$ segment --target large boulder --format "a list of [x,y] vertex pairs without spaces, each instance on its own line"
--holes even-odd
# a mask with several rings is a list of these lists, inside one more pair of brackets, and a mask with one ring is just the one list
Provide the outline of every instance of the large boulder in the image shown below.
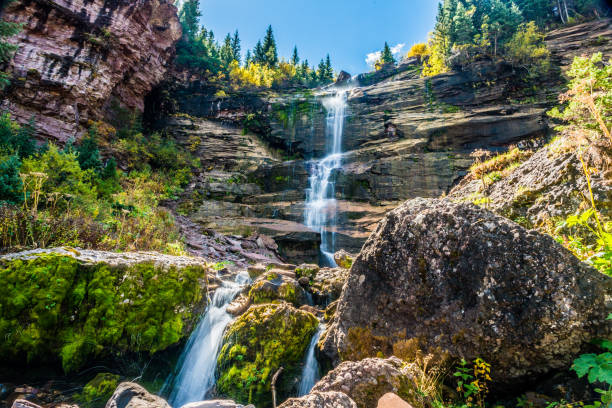
[[218,377],[217,388],[220,393],[234,399],[238,403],[252,403],[259,407],[271,406],[271,381],[273,376],[281,366],[284,370],[277,381],[276,388],[279,402],[291,395],[295,384],[294,379],[298,377],[306,351],[319,322],[311,313],[297,309],[286,303],[280,304],[253,305],[229,327],[224,337],[223,345],[218,358]]
[[391,392],[408,397],[414,394],[414,386],[408,375],[403,371],[404,362],[394,356],[388,359],[370,358],[355,362],[344,362],[326,375],[313,387],[312,392],[330,392],[334,391],[341,392],[349,396],[359,408],[366,408],[375,407],[379,399],[386,394]]
[[206,278],[209,270],[203,259],[171,256],[152,253],[116,253],[84,250],[51,249],[21,252],[0,257],[0,331],[14,335],[0,337],[0,360],[3,364],[20,364],[34,360],[41,364],[62,365],[66,372],[78,371],[97,358],[119,358],[141,352],[152,353],[166,349],[189,335],[207,304],[207,289]]
[[291,303],[297,307],[303,304],[307,303],[307,298],[306,293],[300,284],[294,278],[284,275],[282,270],[275,270],[273,269],[257,278],[250,290],[248,296],[251,302],[255,304],[275,302],[278,301],[285,301]]
[[119,385],[107,403],[105,408],[171,408],[169,404],[162,398],[150,393],[140,385],[130,382],[124,382]]
[[357,405],[347,395],[340,392],[331,391],[333,392],[313,392],[300,398],[291,398],[279,406],[279,408],[357,408]]
[[610,311],[611,279],[581,262],[552,239],[473,205],[451,203],[444,200],[414,199],[388,214],[368,240],[353,266],[339,302],[335,319],[323,341],[323,350],[335,360],[350,359],[365,352],[391,354],[395,343],[415,339],[426,352],[441,352],[467,359],[481,357],[492,365],[492,378],[499,384],[507,384],[527,375],[542,375],[554,369],[567,368],[586,342],[594,338],[608,336],[611,328],[605,320]]

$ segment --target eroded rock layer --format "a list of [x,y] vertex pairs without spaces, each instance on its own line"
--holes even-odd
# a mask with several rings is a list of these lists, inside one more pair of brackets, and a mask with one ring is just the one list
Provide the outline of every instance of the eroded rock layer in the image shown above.
[[174,2],[166,0],[115,0],[111,1],[91,0],[20,0],[9,4],[2,14],[6,20],[23,24],[22,32],[10,40],[19,46],[10,67],[13,78],[9,93],[2,103],[19,122],[26,122],[35,117],[39,136],[64,142],[71,138],[78,139],[89,120],[99,120],[109,112],[112,101],[131,109],[144,110],[144,97],[164,76],[169,61],[174,52],[174,44],[182,35]]

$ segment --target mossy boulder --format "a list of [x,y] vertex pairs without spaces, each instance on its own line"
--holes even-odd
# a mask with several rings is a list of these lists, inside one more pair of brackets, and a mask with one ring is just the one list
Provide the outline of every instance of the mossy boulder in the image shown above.
[[297,267],[295,271],[297,278],[300,278],[305,277],[309,279],[309,281],[313,279],[319,271],[320,269],[319,265],[312,264],[301,264],[301,265]]
[[175,266],[168,263],[161,265],[156,261],[146,262],[146,255],[142,253],[139,262],[118,263],[88,262],[69,255],[48,253],[18,257],[14,255],[0,259],[0,334],[0,359],[7,364],[21,364],[34,361],[38,364],[61,364],[66,372],[72,372],[86,366],[91,360],[109,357],[121,358],[132,353],[153,353],[163,350],[176,343],[189,334],[206,303],[206,268],[197,264]]
[[109,399],[113,394],[119,383],[120,376],[118,375],[107,373],[99,373],[89,382],[85,385],[82,392],[76,396],[76,399],[79,403],[81,407],[88,408],[99,408],[104,407]]
[[218,358],[218,392],[244,404],[251,403],[260,408],[271,407],[271,378],[280,367],[285,368],[277,382],[276,389],[280,401],[290,396],[295,385],[295,380],[299,375],[302,362],[311,338],[315,333],[318,321],[312,314],[295,308],[286,303],[253,306],[230,326],[224,338],[224,344]]
[[304,290],[295,279],[290,278],[273,271],[269,271],[257,279],[253,284],[249,292],[249,299],[255,304],[269,303],[283,301],[289,302],[295,306],[299,306],[307,302],[306,294]]

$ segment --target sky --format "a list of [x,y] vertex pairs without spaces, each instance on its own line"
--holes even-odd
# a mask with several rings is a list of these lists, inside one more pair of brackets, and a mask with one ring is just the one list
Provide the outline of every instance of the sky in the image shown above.
[[371,70],[366,60],[372,61],[375,53],[383,48],[385,41],[398,52],[398,56],[405,54],[413,44],[425,41],[435,22],[438,0],[200,0],[202,11],[201,23],[213,30],[218,41],[222,41],[226,34],[238,30],[242,41],[243,57],[247,49],[252,49],[258,40],[263,38],[268,24],[273,27],[280,56],[290,59],[295,44],[302,59],[307,58],[311,65],[315,65],[329,52],[335,71],[345,70],[353,75]]

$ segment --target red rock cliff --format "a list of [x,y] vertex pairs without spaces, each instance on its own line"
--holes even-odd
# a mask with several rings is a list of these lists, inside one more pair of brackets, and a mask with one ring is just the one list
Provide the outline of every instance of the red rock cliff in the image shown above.
[[40,136],[64,142],[72,137],[78,139],[88,121],[100,119],[106,114],[112,100],[116,100],[125,107],[142,110],[145,96],[163,77],[174,52],[174,45],[181,35],[181,28],[176,9],[171,0],[19,0],[9,5],[3,12],[4,19],[24,24],[22,32],[11,40],[20,46],[11,64],[13,76],[12,85],[2,102],[3,108],[8,109],[17,120],[24,123],[34,116]]

